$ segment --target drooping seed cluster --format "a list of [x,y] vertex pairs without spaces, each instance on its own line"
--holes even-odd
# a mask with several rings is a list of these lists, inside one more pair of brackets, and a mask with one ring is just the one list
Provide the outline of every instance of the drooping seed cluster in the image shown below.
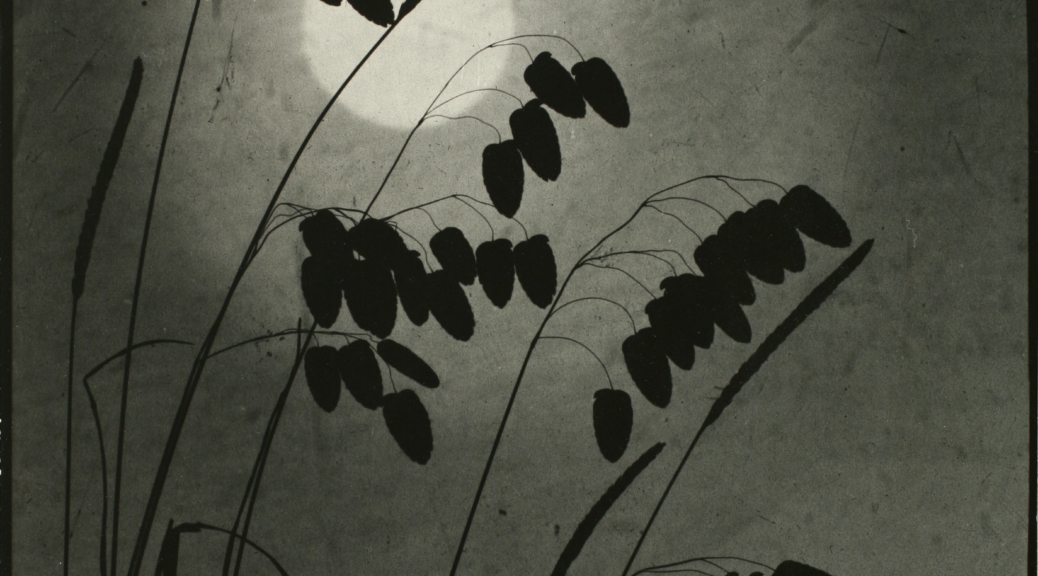
[[[663,295],[648,302],[644,308],[650,324],[624,340],[621,347],[626,367],[638,390],[651,404],[663,408],[670,403],[673,385],[670,364],[687,371],[693,367],[697,349],[709,349],[713,342],[715,326],[736,342],[747,343],[752,339],[751,327],[742,307],[754,304],[756,294],[751,277],[769,284],[782,284],[786,272],[799,272],[805,269],[806,257],[799,233],[831,247],[848,247],[851,243],[851,236],[845,221],[823,197],[809,187],[801,185],[793,188],[779,201],[765,200],[746,211],[732,213],[713,235],[707,236],[692,255],[702,275],[684,274],[664,278],[659,285]],[[630,397],[621,390],[602,389],[596,392],[593,410],[596,437],[602,455],[614,463],[622,455],[630,437],[633,419]]]
[[610,66],[599,57],[577,62],[569,73],[549,52],[541,52],[525,70],[524,79],[535,97],[510,114],[509,121],[512,138],[499,143],[492,143],[484,148],[482,169],[484,185],[495,208],[503,215],[510,218],[515,215],[521,204],[524,186],[524,161],[537,176],[546,181],[555,181],[561,173],[561,150],[555,126],[545,106],[564,116],[571,118],[583,118],[586,114],[585,102],[605,120],[616,127],[627,127],[630,121],[629,105],[621,84]]
[[[399,14],[394,17],[394,10],[391,0],[347,0],[350,5],[362,16],[378,26],[386,27],[401,19],[409,13],[422,0],[406,0],[400,7]],[[343,0],[321,0],[327,4],[333,6],[341,6]]]
[[[439,387],[439,378],[428,364],[407,347],[389,338],[397,322],[397,302],[414,325],[421,326],[432,316],[451,337],[464,342],[474,335],[475,320],[468,296],[462,285],[473,285],[477,277],[487,298],[500,309],[510,301],[516,279],[534,305],[544,308],[550,305],[558,288],[555,258],[546,235],[536,235],[514,246],[506,238],[484,242],[474,251],[461,229],[446,227],[431,237],[427,245],[442,268],[430,272],[417,251],[409,249],[397,229],[385,221],[367,218],[348,229],[331,210],[320,210],[303,219],[299,227],[310,255],[302,263],[301,280],[303,297],[317,325],[329,329],[339,318],[343,299],[355,325],[380,340],[374,350],[386,365],[429,389]],[[432,450],[432,435],[428,415],[416,393],[406,390],[384,395],[379,364],[369,344],[363,340],[356,340],[338,350],[328,346],[309,349],[304,356],[304,373],[316,404],[329,413],[338,405],[340,382],[364,408],[382,409],[389,431],[405,453],[415,462],[426,463]]]

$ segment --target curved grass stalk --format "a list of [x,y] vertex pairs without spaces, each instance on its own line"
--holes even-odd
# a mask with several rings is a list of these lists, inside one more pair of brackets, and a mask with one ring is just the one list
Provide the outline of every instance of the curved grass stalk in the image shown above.
[[473,521],[494,460],[518,392],[530,360],[545,327],[557,309],[560,301],[576,271],[588,263],[588,259],[609,240],[629,226],[654,198],[669,191],[701,180],[715,178],[712,174],[687,180],[660,190],[647,197],[623,223],[605,235],[582,255],[568,272],[543,320],[534,335],[529,345],[516,380],[510,395],[471,505],[454,558],[450,572],[451,576],[456,574]]
[[874,241],[870,239],[865,242],[846,259],[795,308],[758,347],[756,351],[745,361],[722,391],[720,397],[715,401],[674,472],[641,534],[621,575],[627,575],[644,541],[668,495],[702,435],[721,415],[741,389],[797,327],[805,321],[862,262],[871,249]]
[[228,573],[230,556],[238,526],[247,503],[247,510],[241,532],[242,543],[239,547],[234,566],[234,576],[238,576],[240,572],[245,545],[244,541],[247,537],[260,485],[274,437],[290,391],[296,378],[305,353],[314,335],[318,323],[314,322],[311,326],[302,344],[297,344],[297,353],[287,381],[280,395],[269,419],[266,433],[255,462],[252,474],[229,540],[223,571],[224,576]]
[[[455,555],[450,572],[451,576],[456,574],[468,535],[493,463],[518,392],[533,352],[547,323],[559,308],[558,304],[576,271],[585,265],[594,266],[588,262],[595,257],[595,253],[608,241],[629,226],[645,208],[650,207],[651,202],[661,195],[681,187],[704,180],[725,178],[740,181],[751,181],[751,179],[739,179],[726,176],[710,174],[692,178],[664,188],[657,191],[642,201],[626,220],[599,240],[580,257],[570,270],[561,284],[555,298],[530,343],[500,422],[499,426],[471,505],[470,510]],[[871,240],[867,244],[871,246]]]
[[[85,290],[85,282],[94,240],[101,216],[104,202],[119,158],[143,79],[143,64],[139,56],[133,63],[130,78],[118,116],[104,154],[88,203],[76,251],[72,284],[72,304],[70,324],[67,385],[65,496],[63,544],[63,575],[68,576],[69,570],[71,481],[72,420],[73,416],[72,403],[74,371],[76,324],[78,313],[78,303]],[[105,533],[101,533],[101,576],[105,575]],[[107,514],[107,481],[105,481],[105,507],[104,514]],[[88,389],[88,395],[96,415],[96,407]],[[102,445],[102,468],[104,466]]]
[[233,297],[249,266],[256,255],[268,223],[294,169],[310,141],[328,113],[346,87],[373,54],[400,22],[396,20],[379,38],[355,67],[333,95],[315,121],[301,143],[271,198],[228,289],[223,302],[196,356],[183,391],[147,502],[131,560],[128,576],[139,576],[145,551],[160,500],[178,442],[195,392],[200,382],[205,366]]

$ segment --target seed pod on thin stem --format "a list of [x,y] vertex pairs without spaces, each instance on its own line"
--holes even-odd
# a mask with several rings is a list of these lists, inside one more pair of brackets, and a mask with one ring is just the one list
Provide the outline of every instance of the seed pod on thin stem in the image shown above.
[[357,326],[380,338],[387,338],[394,328],[396,317],[397,291],[390,268],[374,260],[351,261],[346,268],[342,287],[348,308]]
[[572,118],[583,118],[586,113],[584,98],[570,73],[548,52],[541,52],[524,71],[524,80],[536,96],[548,106],[564,116]]
[[616,75],[608,64],[600,58],[595,57],[575,64],[572,68],[572,73],[576,83],[586,101],[605,121],[616,127],[627,127],[630,122],[630,111],[627,99],[622,86]]
[[733,340],[740,343],[749,343],[752,338],[752,330],[744,312],[737,302],[731,297],[726,288],[719,284],[712,277],[706,277],[706,282],[710,314],[715,324]]
[[[385,27],[394,22],[394,13],[392,3],[388,0],[348,0],[349,4],[361,15],[370,21],[380,26]],[[341,0],[333,0],[335,6],[341,5]]]
[[693,327],[683,322],[678,313],[679,303],[676,298],[666,296],[652,300],[644,307],[651,326],[661,341],[667,356],[677,367],[683,370],[689,370],[693,367],[695,360],[695,336]]
[[429,314],[429,307],[424,282],[427,273],[417,251],[412,251],[405,257],[399,258],[392,269],[401,306],[412,323],[417,326],[421,326],[427,321]]
[[799,185],[791,189],[780,201],[780,207],[788,222],[795,226],[800,232],[813,239],[829,246],[841,248],[850,246],[852,241],[850,232],[845,221],[826,199],[807,186]]
[[629,442],[633,424],[633,411],[630,396],[624,391],[605,388],[594,392],[593,411],[593,425],[597,444],[602,455],[611,463],[617,462],[623,455]]
[[341,347],[337,352],[337,363],[340,376],[345,387],[359,404],[373,411],[380,406],[383,395],[383,382],[380,368],[374,353],[368,341],[358,339],[345,346]]
[[716,290],[742,305],[751,305],[755,300],[755,293],[752,282],[741,264],[739,251],[730,243],[716,235],[710,235],[694,250],[694,259],[705,277],[711,278]]
[[330,346],[309,347],[304,356],[304,371],[309,390],[317,405],[326,412],[330,413],[335,409],[338,403],[341,391],[341,381],[338,366],[336,349]]
[[660,289],[664,291],[664,299],[674,302],[669,311],[690,335],[695,346],[705,349],[710,348],[714,335],[714,321],[710,311],[707,289],[707,284],[704,278],[687,273],[666,278],[660,282]]
[[479,280],[488,299],[499,308],[503,308],[509,301],[513,292],[515,277],[515,269],[511,243],[508,239],[500,238],[495,240],[482,243],[477,249],[476,254],[477,268]]
[[330,328],[336,320],[341,309],[342,297],[341,287],[342,277],[342,264],[313,256],[309,256],[302,262],[301,278],[302,292],[307,306],[314,319],[321,327]]
[[379,342],[376,348],[378,354],[388,365],[414,381],[428,388],[437,388],[440,383],[438,376],[428,364],[407,347],[393,340],[386,339]]
[[777,566],[772,576],[831,576],[823,571],[801,563],[790,560],[786,560]]
[[312,256],[329,260],[336,260],[347,256],[348,232],[340,220],[329,209],[322,209],[303,219],[298,227],[302,234],[304,243]]
[[464,291],[458,283],[443,270],[437,270],[427,275],[425,283],[430,312],[440,325],[449,335],[458,340],[467,341],[471,338],[474,332],[475,321],[471,306]]
[[424,465],[429,461],[433,447],[433,440],[430,421],[427,411],[414,390],[406,389],[395,393],[391,393],[384,396],[382,405],[385,422],[393,438],[408,458],[417,463]]
[[511,219],[516,214],[520,206],[523,194],[524,178],[523,157],[515,141],[510,139],[499,143],[493,143],[485,147],[482,156],[482,172],[484,185],[493,204],[500,214]]
[[672,378],[668,361],[659,338],[652,328],[644,328],[624,340],[622,347],[625,364],[632,379],[645,398],[656,407],[664,408],[669,404],[672,393]]
[[443,269],[449,275],[460,283],[466,285],[472,285],[476,277],[476,259],[470,244],[462,231],[455,227],[447,227],[436,233],[429,241],[429,246],[431,250]]
[[546,235],[539,234],[518,243],[513,250],[515,272],[521,286],[531,301],[540,308],[547,308],[553,300],[557,290],[557,269],[554,255]]
[[398,258],[406,257],[409,251],[401,236],[390,224],[378,219],[369,218],[362,221],[349,230],[349,247],[354,250],[365,259],[375,261],[386,266],[393,266]]
[[[734,247],[737,261],[747,273],[768,284],[781,284],[784,280],[784,270],[773,250],[775,230],[758,205],[749,210],[738,219],[729,216],[728,222],[718,230],[718,236]],[[742,225],[736,230],[724,227],[736,219]]]
[[766,199],[757,204],[757,208],[760,212],[760,219],[768,233],[769,240],[768,249],[772,257],[786,270],[793,272],[800,272],[804,270],[806,263],[806,256],[803,244],[794,226],[784,217],[780,205],[772,199]]
[[514,111],[509,118],[510,127],[517,146],[526,162],[538,177],[546,181],[555,181],[561,173],[561,153],[557,133],[548,112],[540,106],[540,100],[534,98],[521,108]]

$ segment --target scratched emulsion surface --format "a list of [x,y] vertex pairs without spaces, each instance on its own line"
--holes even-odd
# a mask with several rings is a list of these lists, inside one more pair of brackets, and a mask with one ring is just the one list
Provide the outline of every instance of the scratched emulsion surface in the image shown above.
[[[562,271],[651,192],[697,175],[715,173],[811,185],[844,215],[857,243],[874,237],[871,255],[769,360],[698,446],[637,558],[636,567],[712,555],[741,555],[773,566],[790,557],[840,575],[1019,573],[1024,569],[1026,476],[1025,291],[1025,3],[798,0],[775,3],[487,0],[466,14],[442,0],[425,0],[358,79],[357,104],[333,108],[287,185],[285,200],[311,206],[366,206],[431,92],[467,56],[455,44],[496,40],[470,31],[484,26],[498,34],[556,33],[613,65],[630,98],[631,127],[617,130],[593,114],[580,121],[556,118],[563,159],[561,177],[551,184],[528,174],[520,218],[531,233],[547,233]],[[62,557],[66,363],[73,255],[90,190],[136,57],[144,61],[144,82],[101,220],[78,323],[76,378],[125,344],[139,241],[162,129],[190,14],[190,2],[45,0],[16,2],[15,219],[15,463],[14,561],[19,574],[58,574]],[[443,574],[448,572],[475,487],[527,344],[543,314],[518,289],[504,311],[490,305],[477,285],[468,289],[478,325],[471,342],[453,341],[432,321],[416,330],[401,316],[394,337],[425,357],[441,377],[440,388],[417,390],[433,421],[434,450],[427,466],[414,465],[394,444],[379,413],[365,410],[345,394],[332,415],[319,410],[300,381],[292,391],[267,466],[249,535],[293,574]],[[328,60],[355,63],[379,33],[347,6],[317,11],[300,0],[203,0],[161,172],[136,336],[201,342],[264,207],[309,126],[329,97]],[[545,333],[577,338],[599,353],[617,386],[634,397],[634,430],[626,455],[614,466],[598,455],[591,423],[592,392],[608,384],[594,359],[570,341],[543,341],[535,352],[478,511],[459,574],[548,573],[582,516],[625,467],[658,440],[668,445],[606,516],[570,572],[619,574],[639,531],[714,396],[764,335],[850,253],[807,241],[807,269],[778,286],[757,283],[758,302],[746,309],[755,334],[748,346],[719,335],[690,372],[676,372],[673,401],[662,411],[635,391],[619,351],[630,322],[610,305],[575,305],[552,321]],[[289,338],[251,345],[212,359],[196,395],[163,497],[144,566],[150,574],[167,521],[231,525],[266,423],[289,369],[295,343]],[[123,470],[118,570],[125,570],[147,492],[193,357],[186,346],[165,345],[134,355]],[[483,197],[480,151],[497,136],[476,121],[435,121],[418,131],[373,212],[379,216],[450,193]],[[297,284],[305,249],[293,225],[273,235],[239,289],[216,347],[310,321]],[[74,395],[71,570],[77,575],[97,571],[101,504],[99,455],[86,397],[78,383]],[[644,327],[645,291],[617,271],[586,269],[574,283],[572,296],[601,295],[626,304]],[[521,48],[509,47],[453,91],[493,85],[527,98],[521,75],[529,60]],[[674,220],[651,212],[617,247],[672,246],[689,254],[695,239]],[[112,478],[122,369],[117,362],[93,377]],[[206,533],[185,535],[180,549],[185,574],[218,571],[225,539]],[[504,131],[515,101],[497,92],[443,112],[476,115]],[[476,243],[491,233],[469,208],[449,202],[428,211],[440,226],[457,225]],[[727,213],[747,206],[722,186],[706,184],[688,192]],[[653,290],[669,269],[654,260],[623,264]],[[578,57],[561,41],[526,39],[532,53],[549,50],[568,68]],[[702,236],[713,232],[721,218],[689,205],[685,218]],[[423,241],[435,231],[428,216],[413,211],[398,222]],[[496,236],[522,240],[519,226],[492,215]],[[261,556],[247,551],[244,569],[251,574],[275,574]],[[753,201],[778,197],[774,188],[740,186]],[[410,113],[382,109],[410,100],[420,102]],[[331,18],[356,21],[337,30]]]

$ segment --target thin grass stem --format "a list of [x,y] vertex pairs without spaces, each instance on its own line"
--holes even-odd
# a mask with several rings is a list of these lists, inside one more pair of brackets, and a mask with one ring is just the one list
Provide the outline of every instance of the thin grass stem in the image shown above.
[[270,200],[228,289],[223,302],[197,354],[183,392],[151,489],[132,556],[128,576],[139,576],[150,533],[176,448],[191,404],[213,346],[234,295],[252,260],[255,256],[267,224],[294,169],[310,141],[338,98],[358,72],[400,22],[396,20],[379,38],[355,67],[333,95],[315,121],[301,143]]
[[610,388],[613,388],[613,384],[608,370],[606,366],[599,356],[590,348],[586,345],[578,340],[569,337],[552,335],[542,335],[540,339],[549,339],[566,341],[574,343],[582,347],[593,356],[602,368],[607,378]]
[[567,302],[557,307],[553,314],[557,313],[571,304],[575,304],[584,301],[595,300],[608,302],[621,309],[628,316],[632,329],[632,333],[636,333],[637,331],[636,325],[632,315],[627,308],[617,302],[607,298],[594,296],[589,296],[576,299]]
[[733,376],[707,414],[661,495],[636,544],[621,575],[627,575],[645,539],[666,499],[703,433],[716,421],[742,388],[762,366],[770,356],[835,290],[861,263],[868,254],[873,244],[873,240],[867,240],[838,266],[828,277],[815,287],[781,323],[767,336]]
[[[271,417],[271,423],[266,437],[258,455],[255,478],[249,498],[248,506],[241,532],[241,537],[243,541],[247,539],[253,513],[257,499],[260,485],[274,437],[290,391],[294,382],[306,351],[314,335],[318,323],[314,322],[308,331],[305,339],[298,350],[286,384],[280,395]],[[238,547],[237,557],[235,561],[234,576],[239,576],[241,567],[244,549],[244,544]]]

